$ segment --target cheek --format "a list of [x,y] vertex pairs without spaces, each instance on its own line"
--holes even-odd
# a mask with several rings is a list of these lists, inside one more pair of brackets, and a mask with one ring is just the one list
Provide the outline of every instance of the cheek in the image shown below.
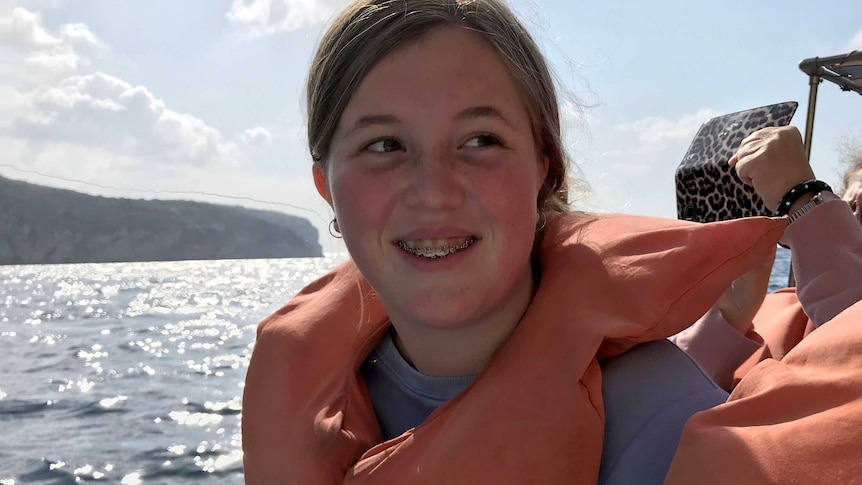
[[535,213],[537,209],[537,201],[540,188],[536,172],[526,168],[520,168],[516,170],[501,171],[490,176],[484,180],[482,191],[486,194],[486,198],[493,198],[500,207],[505,207],[507,211],[519,214],[530,213]]
[[482,193],[482,204],[489,213],[493,214],[494,218],[506,234],[504,234],[504,244],[522,247],[531,247],[533,242],[535,225],[538,219],[537,204],[538,191],[536,187],[535,175],[525,170],[515,172],[511,172],[488,178],[478,191]]
[[370,232],[378,232],[384,225],[392,204],[393,197],[387,180],[378,176],[369,176],[358,171],[332,169],[330,173],[330,186],[332,202],[339,227],[348,245],[351,241],[361,237]]

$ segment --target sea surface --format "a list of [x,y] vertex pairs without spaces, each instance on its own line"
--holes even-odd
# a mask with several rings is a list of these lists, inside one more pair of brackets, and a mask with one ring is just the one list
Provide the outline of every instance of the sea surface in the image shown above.
[[[56,265],[0,266],[0,485],[32,483],[57,485],[81,483],[160,484],[242,484],[240,421],[243,382],[255,336],[255,326],[306,284],[344,260],[344,255],[330,255],[324,258]],[[770,289],[787,285],[788,253],[780,249]]]
[[325,258],[16,266],[0,266],[0,484],[70,484],[86,482],[136,484],[242,484],[240,425],[241,398],[245,375],[258,321],[288,301],[300,288],[344,259],[334,255]]

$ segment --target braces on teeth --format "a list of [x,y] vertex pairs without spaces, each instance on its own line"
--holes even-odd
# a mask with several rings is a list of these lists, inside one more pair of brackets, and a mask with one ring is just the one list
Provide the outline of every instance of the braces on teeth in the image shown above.
[[443,245],[435,247],[426,246],[419,248],[411,248],[403,241],[397,241],[397,245],[403,250],[412,254],[417,257],[422,257],[432,259],[441,258],[465,249],[471,245],[476,241],[476,237],[471,237],[461,244],[449,245]]

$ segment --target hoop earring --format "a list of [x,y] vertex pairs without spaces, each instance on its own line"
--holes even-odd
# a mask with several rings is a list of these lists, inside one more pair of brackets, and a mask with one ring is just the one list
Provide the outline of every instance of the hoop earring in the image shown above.
[[329,224],[329,233],[332,237],[340,239],[342,238],[342,236],[339,230],[337,220],[336,218],[333,218]]
[[536,230],[537,232],[542,230],[545,226],[547,221],[545,212],[541,211],[538,211],[538,212],[540,219],[540,223],[537,228]]

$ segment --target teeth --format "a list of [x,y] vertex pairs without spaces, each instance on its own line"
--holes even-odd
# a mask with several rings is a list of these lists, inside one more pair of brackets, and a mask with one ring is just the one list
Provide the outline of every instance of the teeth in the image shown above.
[[466,238],[458,238],[434,240],[427,239],[423,240],[397,241],[397,245],[402,249],[418,257],[422,257],[430,259],[442,258],[467,248],[475,242],[476,238],[471,236]]

